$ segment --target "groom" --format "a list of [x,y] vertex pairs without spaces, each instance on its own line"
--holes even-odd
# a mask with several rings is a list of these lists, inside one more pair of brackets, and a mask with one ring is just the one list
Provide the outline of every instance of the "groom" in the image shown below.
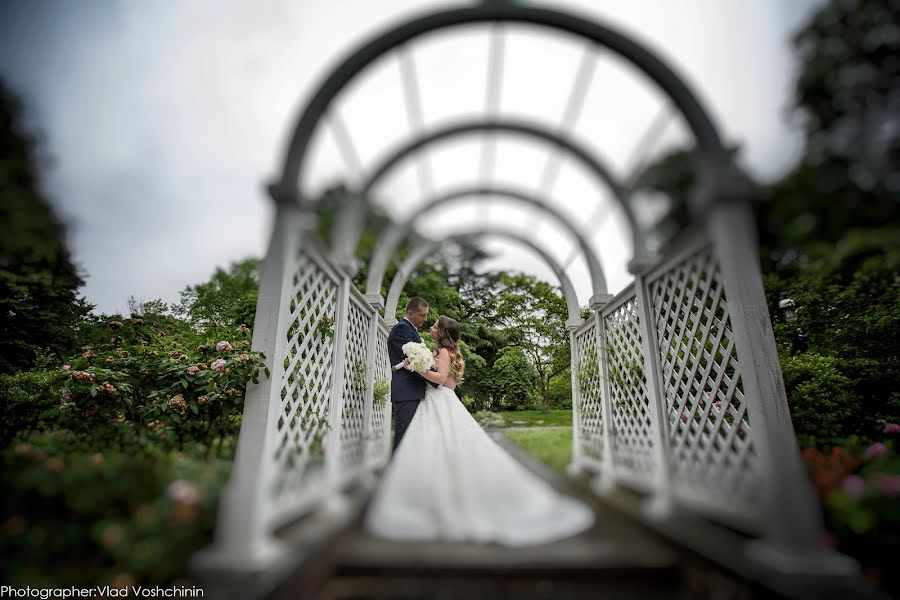
[[409,342],[422,342],[421,338],[417,330],[422,326],[428,317],[429,305],[422,297],[412,297],[407,304],[405,317],[392,328],[387,341],[389,359],[393,369],[391,388],[391,398],[394,423],[394,432],[393,449],[396,450],[417,409],[419,403],[425,396],[426,380],[417,373],[403,367],[405,355],[402,349],[403,345]]

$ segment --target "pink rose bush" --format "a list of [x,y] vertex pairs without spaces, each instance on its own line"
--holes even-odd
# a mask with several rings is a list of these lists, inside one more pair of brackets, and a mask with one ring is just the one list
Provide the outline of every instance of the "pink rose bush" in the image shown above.
[[[864,447],[852,437],[847,448],[834,447],[827,453],[811,448],[804,449],[803,455],[825,511],[827,526],[836,542],[837,549],[861,559],[864,563],[879,564],[880,557],[899,554],[900,548],[895,532],[900,530],[900,461],[895,450],[893,441],[876,442]],[[887,425],[884,430],[889,433]]]

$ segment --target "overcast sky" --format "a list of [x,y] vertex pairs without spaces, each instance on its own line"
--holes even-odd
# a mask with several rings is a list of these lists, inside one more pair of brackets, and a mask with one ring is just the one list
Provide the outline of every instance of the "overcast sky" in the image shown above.
[[[366,37],[400,20],[448,4],[397,0],[131,2],[103,0],[4,2],[2,6],[0,76],[26,99],[31,126],[41,132],[54,163],[45,174],[46,192],[68,225],[74,258],[87,274],[86,297],[104,312],[125,311],[127,298],[176,300],[182,287],[206,280],[216,266],[265,252],[273,213],[262,186],[278,174],[285,144],[302,105],[338,59]],[[796,67],[788,41],[820,0],[680,0],[564,1],[547,5],[571,10],[623,30],[654,49],[681,74],[705,104],[728,142],[741,145],[741,163],[758,178],[772,179],[788,168],[800,149],[797,129],[787,110]],[[632,170],[637,142],[666,104],[656,89],[613,55],[598,53],[584,106],[568,133],[601,158],[619,178]],[[523,27],[508,27],[503,34],[505,64],[498,111],[559,128],[586,46],[579,41]],[[484,113],[489,26],[432,35],[412,45],[409,56],[419,81],[425,128]],[[402,60],[394,54],[378,62],[337,101],[365,171],[411,133],[402,89]],[[541,192],[585,228],[601,259],[612,294],[628,284],[629,235],[614,201],[575,160],[564,158],[558,176]],[[435,191],[485,178],[527,190],[537,191],[552,149],[516,138],[497,138],[495,168],[488,175],[478,172],[485,141],[476,135],[439,145],[427,154]],[[527,230],[564,263],[573,245],[563,230],[506,201],[489,208],[471,202],[425,214],[424,231],[437,238],[477,223]],[[409,214],[428,196],[417,177],[417,162],[404,163],[376,190],[380,202],[397,217]],[[305,189],[310,194],[339,179],[358,181],[361,174],[342,162],[329,129],[321,128]],[[552,281],[552,274],[528,249],[493,240],[487,246],[499,253],[487,267],[524,270]],[[691,139],[675,114],[649,149],[651,157]],[[591,294],[584,261],[578,258],[568,266],[583,305]]]

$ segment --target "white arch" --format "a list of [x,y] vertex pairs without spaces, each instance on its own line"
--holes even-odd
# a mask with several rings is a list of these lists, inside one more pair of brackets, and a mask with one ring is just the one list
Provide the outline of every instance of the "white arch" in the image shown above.
[[422,213],[443,204],[467,199],[472,196],[497,195],[532,207],[544,212],[573,235],[585,256],[591,279],[593,297],[603,298],[608,295],[606,280],[602,265],[578,226],[565,214],[556,208],[527,193],[507,187],[493,187],[477,186],[466,187],[441,194],[417,209],[413,214],[404,221],[394,223],[379,236],[369,266],[366,290],[367,297],[371,299],[379,296],[385,273],[392,257],[401,243],[412,229],[415,221]]
[[385,307],[385,321],[390,325],[396,323],[397,306],[402,291],[412,274],[425,258],[443,243],[455,239],[462,239],[489,236],[503,237],[514,240],[531,249],[541,257],[554,272],[559,280],[563,295],[567,305],[568,315],[567,327],[577,327],[583,322],[574,287],[560,264],[547,252],[523,234],[503,229],[488,227],[477,227],[452,234],[441,240],[431,240],[417,246],[404,261],[398,269],[392,281]]

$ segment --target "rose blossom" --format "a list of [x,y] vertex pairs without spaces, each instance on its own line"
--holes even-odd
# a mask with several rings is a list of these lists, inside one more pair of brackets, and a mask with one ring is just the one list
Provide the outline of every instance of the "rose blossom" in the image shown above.
[[199,367],[195,366],[191,366],[186,369],[186,373],[191,376],[193,376],[200,371]]
[[878,442],[871,445],[865,450],[865,457],[868,459],[874,458],[882,455],[887,452],[887,447],[882,443]]
[[856,475],[849,475],[843,479],[841,486],[843,491],[854,498],[858,498],[863,495],[865,488],[865,483],[863,479]]
[[67,371],[71,369],[71,365],[67,364],[63,364],[61,367],[62,372],[63,371]]
[[891,423],[885,422],[884,433],[900,433],[900,424],[895,423]]
[[225,360],[220,358],[213,361],[210,367],[213,370],[218,372],[224,370],[226,364]]
[[195,484],[189,481],[178,479],[169,484],[166,491],[168,497],[176,502],[190,504],[194,504],[198,502],[200,498],[200,493]]
[[220,352],[228,351],[232,350],[232,345],[227,341],[221,341],[216,344],[216,350]]

